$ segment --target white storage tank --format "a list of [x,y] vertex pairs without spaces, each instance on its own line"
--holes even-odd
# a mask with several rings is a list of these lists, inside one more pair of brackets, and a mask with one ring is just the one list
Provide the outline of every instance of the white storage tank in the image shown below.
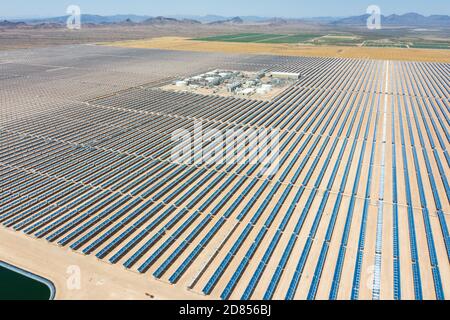
[[183,87],[188,85],[188,82],[186,81],[176,81],[175,84],[175,86],[179,87]]
[[255,89],[253,88],[245,88],[247,89],[242,89],[244,90],[240,91],[241,94],[246,95],[250,95],[254,93],[255,93]]
[[256,89],[256,93],[259,94],[265,94],[269,93],[272,89],[273,88],[272,85],[264,84],[262,86]]
[[208,83],[208,84],[213,86],[217,86],[221,84],[221,79],[217,77],[209,77],[205,79]]
[[271,76],[274,78],[283,79],[287,79],[296,80],[300,79],[301,75],[300,73],[279,72],[278,72],[271,72],[270,75]]
[[224,79],[228,79],[232,77],[232,74],[231,73],[221,72],[223,73],[219,73],[219,76]]

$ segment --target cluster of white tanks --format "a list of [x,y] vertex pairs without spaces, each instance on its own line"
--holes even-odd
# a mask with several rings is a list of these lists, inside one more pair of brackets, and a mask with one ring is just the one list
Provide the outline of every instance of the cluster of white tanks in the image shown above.
[[216,70],[209,72],[183,79],[173,84],[181,89],[184,88],[194,90],[201,88],[213,90],[215,92],[228,92],[228,94],[249,96],[254,95],[265,95],[270,93],[275,88],[283,87],[292,82],[299,79],[300,75],[299,74],[269,73],[264,70],[255,73],[249,72],[222,70]]

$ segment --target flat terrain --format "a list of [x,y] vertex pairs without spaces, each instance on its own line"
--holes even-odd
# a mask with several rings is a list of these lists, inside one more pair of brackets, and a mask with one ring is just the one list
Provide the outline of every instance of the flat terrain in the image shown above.
[[[384,60],[284,56],[238,53],[199,52],[182,46],[193,41],[173,38],[171,50],[89,45],[77,45],[0,52],[0,259],[45,277],[55,283],[58,298],[159,299],[450,299],[450,240],[448,230],[450,220],[449,157],[450,137],[449,64]],[[301,73],[301,79],[269,102],[216,96],[163,91],[159,89],[173,80],[217,69]],[[181,128],[193,135],[197,123],[221,133],[237,129],[236,152],[229,163],[186,163],[173,160],[172,150],[179,145],[170,137]],[[269,172],[262,163],[252,163],[256,148],[247,152],[248,133],[257,128],[267,129],[270,135],[279,135],[279,169]],[[81,290],[71,290],[68,282],[73,265],[81,269]],[[192,152],[196,156],[211,150],[211,136],[206,135]],[[169,43],[166,38],[147,42],[154,46]],[[263,44],[244,44],[250,48]]]
[[[113,46],[131,48],[145,48],[188,51],[199,52],[210,52],[252,54],[295,56],[322,57],[332,57],[386,60],[384,59],[407,61],[442,62],[450,62],[450,50],[441,50],[437,49],[429,50],[410,48],[388,48],[344,46],[338,46],[295,44],[275,43],[276,35],[270,35],[274,38],[274,43],[263,43],[263,41],[253,42],[245,42],[249,39],[245,36],[239,40],[242,42],[220,41],[213,41],[193,40],[189,38],[175,37],[162,37],[145,40],[127,41],[117,42],[106,44]],[[259,40],[268,39],[264,37],[259,37]]]
[[181,37],[205,41],[247,43],[294,44],[306,44],[320,46],[353,46],[414,48],[437,49],[448,49],[450,44],[449,28],[416,29],[411,27],[395,27],[372,31],[364,27],[327,25],[314,22],[298,21],[285,24],[246,24],[219,24],[215,25],[203,24],[139,24],[83,25],[82,30],[69,30],[63,26],[55,27],[46,27],[32,26],[13,28],[4,28],[0,26],[0,50],[8,50],[22,48],[28,48],[45,47],[57,45],[86,44],[100,42],[135,40],[145,40],[160,37]]
[[[187,299],[199,300],[203,297],[184,291],[174,292],[165,284],[131,272],[125,272],[120,269],[101,262],[93,258],[89,259],[81,255],[48,243],[27,237],[22,234],[8,230],[0,230],[0,237],[1,242],[0,251],[0,256],[2,260],[51,280],[56,288],[55,300],[118,300]],[[79,275],[79,287],[77,278],[70,278]]]

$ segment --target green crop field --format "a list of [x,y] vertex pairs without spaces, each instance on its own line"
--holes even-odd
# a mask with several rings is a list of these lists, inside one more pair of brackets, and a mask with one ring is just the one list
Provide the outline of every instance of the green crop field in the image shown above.
[[241,33],[235,34],[222,35],[192,39],[192,40],[212,42],[252,43],[277,44],[311,44],[321,46],[354,46],[361,45],[365,47],[398,48],[411,48],[434,49],[450,49],[450,43],[442,42],[431,42],[423,41],[419,42],[386,38],[374,39],[374,37],[349,34],[316,34],[312,33],[290,34],[276,34],[254,33]]
[[450,43],[415,43],[411,46],[409,47],[413,48],[430,49],[450,49]]
[[258,35],[262,35],[258,33],[242,33],[242,34],[222,35],[209,37],[203,38],[199,38],[193,39],[191,40],[204,41],[228,41],[236,38],[249,37]]
[[249,42],[247,43],[258,42],[267,41],[271,39],[276,39],[282,37],[286,36],[285,35],[279,34],[258,34],[260,35],[256,35],[247,37],[239,37],[228,40],[226,41],[231,42]]
[[319,34],[298,34],[294,35],[278,34],[265,34],[249,33],[244,34],[226,35],[192,39],[199,41],[216,41],[223,42],[260,43],[272,43],[276,44],[289,43],[297,43],[306,42],[311,40],[315,38],[323,36]]

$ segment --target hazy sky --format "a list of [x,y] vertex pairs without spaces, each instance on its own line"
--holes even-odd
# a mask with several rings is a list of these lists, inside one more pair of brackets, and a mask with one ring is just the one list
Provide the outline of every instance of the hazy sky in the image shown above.
[[449,0],[373,0],[369,1],[363,0],[243,0],[166,0],[162,1],[138,0],[73,0],[69,1],[63,0],[0,0],[0,17],[29,17],[36,16],[41,17],[65,15],[67,6],[74,4],[80,6],[83,13],[89,13],[102,15],[125,14],[129,13],[154,16],[161,15],[175,15],[179,14],[194,15],[200,15],[213,14],[229,16],[248,15],[267,16],[290,17],[345,16],[364,14],[368,5],[375,4],[381,7],[383,14],[415,12],[427,15],[432,14],[450,14]]

